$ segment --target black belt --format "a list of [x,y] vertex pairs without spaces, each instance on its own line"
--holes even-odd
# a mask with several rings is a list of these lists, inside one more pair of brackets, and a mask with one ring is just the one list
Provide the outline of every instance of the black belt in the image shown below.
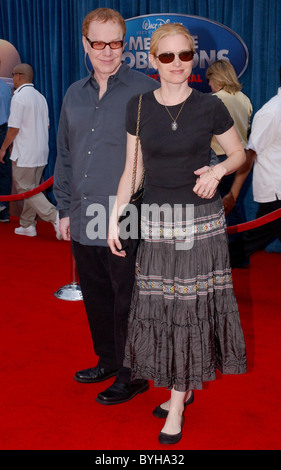
[[3,123],[5,124],[0,125],[0,128],[7,127],[7,123]]

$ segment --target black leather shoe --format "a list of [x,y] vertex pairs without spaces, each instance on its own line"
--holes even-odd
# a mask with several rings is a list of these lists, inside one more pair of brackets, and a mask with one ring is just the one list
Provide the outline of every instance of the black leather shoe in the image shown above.
[[101,382],[113,376],[117,375],[117,370],[109,370],[102,368],[99,364],[95,367],[83,370],[76,372],[75,376],[74,377],[78,382],[87,383],[96,383]]
[[99,393],[96,399],[97,402],[104,405],[120,404],[130,400],[136,395],[140,392],[140,394],[146,392],[149,388],[149,381],[142,381],[141,383],[133,384],[129,384],[115,381],[110,387],[103,392]]
[[179,442],[181,440],[182,436],[182,429],[184,422],[184,416],[182,416],[181,429],[181,430],[179,433],[175,434],[169,434],[161,432],[160,432],[158,437],[160,445],[161,444],[175,444]]
[[[160,418],[167,418],[168,415],[168,411],[161,408],[161,405],[159,405],[152,412],[155,417]],[[185,408],[188,405],[192,404],[194,401],[194,394],[192,390],[190,398],[184,403]]]

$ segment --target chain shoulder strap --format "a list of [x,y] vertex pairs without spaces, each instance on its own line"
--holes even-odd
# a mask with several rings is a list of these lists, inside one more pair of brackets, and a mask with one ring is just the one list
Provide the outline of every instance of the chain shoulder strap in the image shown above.
[[[136,140],[135,151],[134,160],[133,171],[131,189],[131,195],[133,195],[135,191],[135,185],[137,169],[138,152],[139,140],[139,134],[140,120],[140,116],[142,100],[142,94],[140,94],[138,106],[137,116],[136,135]],[[142,185],[144,177],[144,172],[143,174],[141,183],[140,187]]]

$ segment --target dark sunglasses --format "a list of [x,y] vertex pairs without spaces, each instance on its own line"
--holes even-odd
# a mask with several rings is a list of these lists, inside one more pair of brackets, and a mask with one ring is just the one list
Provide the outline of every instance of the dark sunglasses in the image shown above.
[[192,60],[194,56],[194,53],[195,52],[186,50],[187,51],[182,51],[178,53],[168,52],[159,54],[159,56],[154,56],[159,59],[161,63],[167,64],[172,62],[175,60],[175,56],[178,55],[179,59],[184,62],[187,62]]
[[101,41],[91,41],[87,36],[86,38],[92,48],[96,50],[102,50],[108,45],[109,45],[111,49],[118,49],[123,47],[124,42],[123,40],[113,41],[112,41],[108,43]]

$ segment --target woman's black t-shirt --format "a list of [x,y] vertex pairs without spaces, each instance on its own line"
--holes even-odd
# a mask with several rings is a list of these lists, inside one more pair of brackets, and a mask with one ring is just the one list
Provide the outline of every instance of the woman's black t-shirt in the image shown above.
[[[152,91],[143,95],[140,119],[140,139],[143,156],[143,161],[146,172],[145,185],[145,195],[144,202],[148,204],[156,203],[161,204],[167,203],[172,204],[192,204],[199,205],[214,201],[218,196],[218,191],[212,199],[204,199],[197,196],[193,191],[197,178],[194,171],[210,163],[210,146],[213,135],[221,135],[232,127],[233,121],[226,107],[219,98],[193,89],[184,106],[177,120],[178,128],[175,132],[171,128],[172,120],[164,106],[158,103]],[[127,106],[126,128],[130,134],[136,135],[137,107],[138,109],[139,96],[133,96]],[[169,106],[170,113],[175,119],[181,107],[182,103],[175,106]]]

